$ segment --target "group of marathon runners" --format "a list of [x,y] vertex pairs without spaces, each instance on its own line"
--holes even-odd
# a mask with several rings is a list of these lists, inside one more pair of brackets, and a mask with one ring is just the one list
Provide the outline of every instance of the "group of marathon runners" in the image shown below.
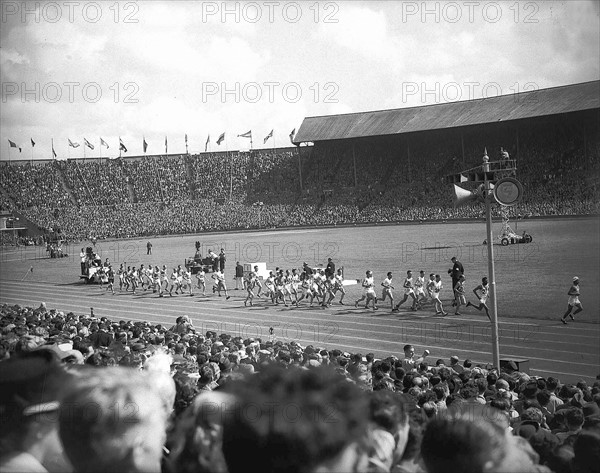
[[[393,282],[393,272],[388,272],[386,277],[381,283],[382,291],[381,302],[389,299],[391,312],[398,312],[401,305],[410,300],[412,305],[410,310],[414,311],[422,309],[425,304],[430,303],[434,305],[437,315],[445,316],[449,314],[445,311],[440,297],[443,286],[440,274],[431,273],[428,280],[425,279],[425,273],[422,269],[416,279],[409,269],[402,283],[403,297],[396,305],[393,293],[395,289]],[[489,285],[487,277],[483,277],[481,283],[472,290],[478,300],[477,305],[466,300],[465,275],[461,273],[453,286],[454,298],[452,304],[455,308],[455,315],[462,315],[459,311],[462,306],[475,308],[480,311],[484,310],[487,316],[491,320],[487,303],[489,291]],[[362,282],[363,296],[354,303],[357,308],[362,301],[366,301],[365,308],[369,308],[371,302],[373,310],[378,310],[378,298],[372,271],[368,270]]]
[[[135,290],[152,291],[162,298],[166,293],[170,296],[187,293],[193,297],[195,288],[202,289],[202,295],[206,295],[207,279],[206,273],[202,268],[193,276],[190,270],[179,265],[170,271],[165,264],[161,267],[141,264],[139,268],[122,263],[116,273],[110,264],[106,263],[98,269],[97,275],[101,288],[106,284],[106,291],[110,291],[115,295],[115,276],[119,281],[119,290],[127,292],[131,289],[133,295],[137,294]],[[222,291],[228,300],[230,298],[225,282],[225,276],[221,268],[210,275],[214,282],[213,287],[213,293],[218,292],[220,297]]]
[[[299,306],[305,299],[311,308],[315,303],[323,307],[330,307],[339,293],[339,304],[343,305],[346,293],[342,269],[336,269],[330,257],[326,268],[312,268],[305,262],[301,271],[297,269],[286,270],[277,268],[262,280],[258,266],[244,276],[236,270],[236,290],[240,282],[245,293],[244,306],[252,306],[255,299],[270,300],[273,305]],[[138,268],[121,264],[116,273],[108,260],[98,268],[97,275],[101,288],[106,284],[106,290],[115,294],[115,277],[119,282],[119,290],[136,294],[136,290],[151,291],[161,297],[182,294],[194,295],[194,289],[201,290],[206,297],[208,275],[201,267],[193,276],[191,270],[180,265],[170,271],[166,265],[156,266],[141,264]],[[411,311],[421,310],[426,304],[433,304],[436,315],[445,316],[450,315],[444,309],[441,298],[443,286],[440,274],[431,273],[427,281],[423,269],[416,278],[409,269],[402,283],[403,298],[395,304],[393,274],[389,271],[381,284],[381,299],[377,294],[373,272],[368,270],[361,282],[363,294],[354,304],[356,308],[365,300],[364,308],[378,310],[377,302],[389,300],[391,312],[397,312],[404,303],[411,301]],[[461,315],[460,307],[471,307],[484,312],[491,321],[487,300],[489,295],[488,277],[483,277],[481,281],[472,291],[478,303],[467,302],[464,271],[462,264],[453,256],[453,267],[448,270],[452,283],[454,315]],[[569,293],[568,311],[560,318],[564,325],[568,316],[574,321],[574,315],[583,310],[579,297],[579,278],[574,277]],[[222,265],[216,266],[210,276],[212,280],[212,292],[230,299]]]
[[335,270],[335,266],[330,257],[326,269],[311,268],[305,262],[301,273],[297,269],[287,270],[277,268],[273,271],[269,271],[269,276],[262,281],[258,276],[258,265],[248,274],[244,281],[244,289],[248,292],[243,304],[252,306],[255,297],[269,299],[276,305],[282,303],[286,307],[291,305],[299,306],[304,299],[309,300],[311,308],[315,302],[324,307],[331,306],[338,292],[340,293],[339,304],[344,305],[343,301],[345,294],[343,273],[342,269]]

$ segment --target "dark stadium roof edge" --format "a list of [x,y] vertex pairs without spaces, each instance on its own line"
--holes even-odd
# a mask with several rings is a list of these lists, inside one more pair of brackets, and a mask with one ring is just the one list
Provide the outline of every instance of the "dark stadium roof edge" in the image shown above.
[[494,123],[595,109],[600,109],[600,80],[492,97],[463,101],[403,108],[310,117],[304,119],[293,141],[297,145],[302,143],[400,134],[423,131]]

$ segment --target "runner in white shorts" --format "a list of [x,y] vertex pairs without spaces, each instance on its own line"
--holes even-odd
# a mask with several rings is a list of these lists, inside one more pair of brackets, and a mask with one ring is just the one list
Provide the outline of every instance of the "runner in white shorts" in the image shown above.
[[396,311],[394,307],[394,300],[392,292],[394,288],[392,284],[393,275],[392,272],[388,272],[385,280],[381,284],[382,288],[382,295],[381,302],[385,301],[386,297],[389,297],[391,306],[392,313]]
[[411,310],[416,310],[416,306],[417,300],[414,291],[414,286],[413,282],[412,271],[408,269],[407,276],[404,281],[403,285],[405,292],[403,300],[396,305],[395,309],[398,310],[401,305],[408,300],[409,297],[412,297],[413,303]]
[[471,306],[480,311],[484,309],[488,318],[491,323],[491,318],[489,313],[489,309],[487,305],[487,300],[489,292],[489,286],[487,277],[482,277],[482,283],[472,290],[473,292],[479,300],[479,305],[472,304],[469,300],[466,305],[467,307]]
[[[583,310],[582,304],[579,299],[580,294],[579,277],[575,276],[571,287],[568,292],[569,299],[568,300],[568,306],[567,310],[561,319],[562,323],[566,325],[567,324],[566,320],[567,316],[574,320],[574,316]],[[577,309],[573,312],[574,307]]]

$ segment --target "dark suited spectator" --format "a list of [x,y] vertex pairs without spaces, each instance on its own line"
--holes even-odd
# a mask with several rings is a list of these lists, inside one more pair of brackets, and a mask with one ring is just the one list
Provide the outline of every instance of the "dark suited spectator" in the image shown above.
[[113,340],[113,334],[108,332],[108,327],[105,323],[101,323],[98,330],[90,335],[90,340],[94,348],[103,347],[109,347]]
[[325,273],[328,278],[332,277],[335,275],[335,271],[336,267],[334,261],[333,263],[332,258],[328,258],[328,263],[325,270]]
[[464,268],[461,262],[454,256],[451,259],[453,264],[452,268],[449,269],[448,272],[451,276],[452,280],[452,288],[454,289],[461,275],[464,275]]
[[225,267],[226,258],[223,247],[221,249],[218,258],[219,269],[222,271],[224,271]]
[[237,290],[239,289],[243,289],[243,282],[244,272],[243,267],[240,263],[239,260],[236,264],[235,275],[236,285],[235,289]]

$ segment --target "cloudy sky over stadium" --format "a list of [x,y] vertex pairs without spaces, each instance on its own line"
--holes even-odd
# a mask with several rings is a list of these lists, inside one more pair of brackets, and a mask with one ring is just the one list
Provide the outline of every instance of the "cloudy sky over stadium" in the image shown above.
[[[164,153],[167,136],[169,153],[185,152],[184,137],[187,133],[190,153],[203,151],[209,134],[211,151],[248,148],[251,140],[236,136],[252,130],[254,148],[289,145],[290,130],[298,129],[305,116],[394,108],[486,97],[599,79],[600,27],[598,2],[312,2],[85,2],[1,2],[0,71],[2,86],[0,159],[29,159],[33,148],[34,159],[51,158],[51,138],[59,158],[83,156],[84,136],[95,148],[86,150],[87,156],[99,156],[101,136],[111,148],[102,148],[102,156],[117,156],[119,135],[128,149],[127,155],[141,155],[143,136],[148,144],[148,154]],[[223,131],[227,139],[217,147],[216,140]],[[263,139],[273,130],[273,136],[264,146]],[[9,139],[23,149],[9,148]],[[81,145],[70,149],[68,139]]]

